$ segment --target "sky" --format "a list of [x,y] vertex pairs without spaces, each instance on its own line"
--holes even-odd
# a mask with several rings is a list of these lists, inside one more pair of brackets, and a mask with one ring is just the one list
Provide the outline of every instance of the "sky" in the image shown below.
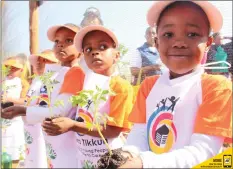
[[[145,31],[148,26],[146,20],[146,15],[148,10],[153,2],[154,1],[45,1],[43,5],[39,9],[39,50],[41,51],[52,47],[52,43],[47,39],[46,33],[49,27],[54,25],[68,23],[80,24],[84,13],[87,8],[92,6],[97,8],[100,10],[101,16],[105,26],[114,31],[118,38],[119,42],[123,44],[130,49],[135,49],[144,43],[145,39],[144,37]],[[5,1],[5,6],[3,13],[2,27],[3,49],[5,55],[10,55],[22,52],[29,54],[29,16],[28,1]],[[232,36],[232,1],[212,1],[211,3],[215,4],[219,8],[223,15],[224,19],[224,23],[222,31],[223,35]]]

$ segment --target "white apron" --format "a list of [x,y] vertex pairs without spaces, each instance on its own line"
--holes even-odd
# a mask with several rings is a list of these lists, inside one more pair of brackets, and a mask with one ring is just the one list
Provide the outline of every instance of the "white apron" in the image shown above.
[[[87,135],[83,135],[82,133],[76,133],[78,149],[78,168],[96,168],[97,161],[98,161],[101,155],[105,154],[108,150],[103,140],[99,137],[95,137]],[[89,89],[95,90],[96,86],[96,85],[101,88],[104,89],[108,89],[109,87],[109,83],[110,77],[108,77],[91,72],[87,72],[85,76],[84,86],[84,90],[91,90]],[[77,110],[76,117],[76,121],[85,122],[92,122],[93,117],[93,113],[91,111],[93,105],[90,100],[89,104],[83,108],[78,107]],[[107,139],[107,141],[111,149],[114,149],[122,147],[124,143],[120,136],[117,138],[111,139]],[[105,102],[103,101],[100,107],[100,112],[105,113],[103,112],[108,113],[109,111],[109,101]]]
[[[2,124],[2,147],[3,145],[6,149],[7,153],[8,153],[12,156],[12,160],[18,160],[20,154],[24,148],[25,141],[24,137],[23,122],[21,117],[16,117],[11,120],[9,120],[1,118]],[[10,80],[8,79],[7,78],[5,82],[6,86],[12,86],[7,92],[7,96],[15,99],[19,99],[21,94],[22,88],[21,79],[17,77],[14,78]]]
[[[44,137],[42,132],[42,128],[40,123],[36,124],[28,124],[25,117],[23,117],[24,123],[24,130],[26,146],[26,153],[24,164],[24,168],[46,168],[48,167],[46,155],[46,151]],[[35,99],[30,101],[29,99],[33,96],[38,96],[39,94],[40,89],[42,85],[41,81],[38,79],[34,79],[28,92],[26,98],[27,96],[28,103],[25,104],[32,106],[37,104],[37,99]]]
[[[46,146],[46,152],[48,163],[48,167],[51,168],[77,168],[77,149],[75,137],[75,133],[73,132],[68,132],[58,136],[51,136],[45,135],[47,134],[43,132],[45,142]],[[56,99],[58,95],[66,73],[69,69],[69,67],[63,67],[59,65],[55,64],[53,65],[46,65],[46,71],[48,71],[52,70],[56,72],[53,76],[52,78],[59,82],[53,86],[53,91],[51,95],[51,103],[55,103]],[[45,97],[46,97],[47,93],[46,89],[43,85],[40,91],[40,96]],[[38,106],[47,107],[46,103],[42,101],[39,101]],[[37,108],[35,106],[35,108],[34,112]]]
[[175,149],[183,148],[184,146],[189,144],[192,133],[193,135],[193,130],[196,114],[199,104],[199,96],[197,91],[201,91],[201,87],[200,83],[203,70],[199,69],[192,73],[173,80],[169,80],[169,73],[167,72],[162,75],[156,82],[150,92],[146,100],[146,107],[147,129],[147,138],[148,142],[149,150],[157,154],[165,153],[171,151]]

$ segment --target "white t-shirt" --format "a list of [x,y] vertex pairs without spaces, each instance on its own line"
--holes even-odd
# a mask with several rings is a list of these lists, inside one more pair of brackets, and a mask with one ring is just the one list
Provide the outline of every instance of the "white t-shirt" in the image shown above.
[[187,75],[174,79],[170,80],[170,76],[169,72],[164,73],[161,77],[154,76],[147,78],[141,86],[134,109],[129,119],[136,124],[137,130],[133,129],[129,135],[127,144],[136,146],[143,152],[141,155],[144,168],[159,167],[166,167],[170,168],[175,167],[190,168],[204,161],[218,153],[222,145],[224,138],[232,138],[232,130],[230,126],[232,114],[232,83],[222,76],[215,76],[204,74],[203,68],[199,68],[195,71]]

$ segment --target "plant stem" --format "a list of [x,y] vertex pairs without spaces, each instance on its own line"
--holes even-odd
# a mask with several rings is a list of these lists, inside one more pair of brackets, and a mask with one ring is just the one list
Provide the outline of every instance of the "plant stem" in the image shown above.
[[105,138],[100,130],[100,127],[98,123],[96,124],[95,124],[98,132],[100,136],[103,140],[109,152],[110,156],[112,155],[112,152],[109,145],[105,139]]

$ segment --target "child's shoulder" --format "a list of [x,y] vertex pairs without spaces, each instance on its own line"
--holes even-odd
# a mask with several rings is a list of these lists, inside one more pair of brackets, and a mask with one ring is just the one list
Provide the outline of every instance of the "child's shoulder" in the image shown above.
[[66,76],[71,76],[79,74],[83,74],[84,76],[84,72],[81,67],[77,66],[73,66],[75,67],[72,67],[67,71]]
[[110,86],[112,90],[113,89],[115,92],[119,93],[132,91],[133,90],[131,84],[126,80],[119,76],[115,76],[111,78]]
[[203,89],[212,90],[231,90],[232,92],[232,82],[224,76],[220,75],[216,75],[206,74],[206,73],[202,75],[202,80],[201,78],[202,83],[202,87]]

